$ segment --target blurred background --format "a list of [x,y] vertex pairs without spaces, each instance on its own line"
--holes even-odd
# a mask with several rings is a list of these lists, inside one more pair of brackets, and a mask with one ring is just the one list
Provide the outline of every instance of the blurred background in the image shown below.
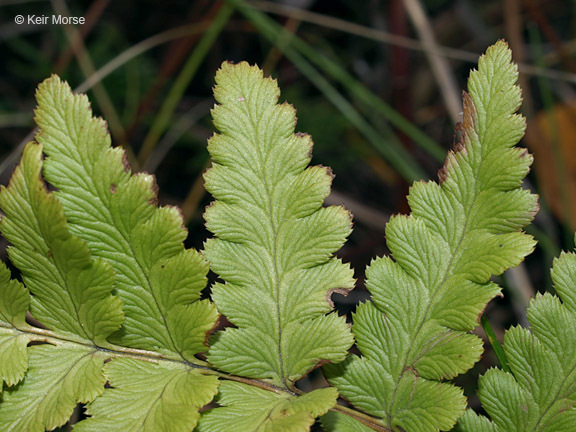
[[[24,144],[33,137],[34,90],[39,82],[56,72],[79,92],[87,92],[95,112],[107,120],[114,144],[125,147],[134,171],[143,170],[157,175],[160,203],[181,206],[189,232],[188,245],[199,249],[209,234],[203,226],[202,212],[211,199],[203,189],[202,175],[209,163],[206,141],[214,131],[210,118],[214,73],[223,61],[256,63],[279,81],[284,99],[298,110],[297,131],[311,133],[315,142],[313,163],[331,166],[336,175],[329,204],[343,204],[354,213],[355,231],[339,255],[355,268],[359,286],[348,298],[334,296],[341,313],[347,313],[369,296],[363,285],[364,269],[373,257],[387,253],[384,230],[390,214],[410,212],[405,197],[413,180],[434,178],[452,144],[454,127],[461,117],[461,92],[480,53],[501,37],[509,42],[520,68],[524,100],[522,111],[528,120],[528,132],[523,143],[537,159],[525,186],[540,194],[541,211],[528,231],[540,242],[525,264],[496,279],[504,288],[505,297],[489,304],[486,316],[499,339],[510,324],[526,324],[525,309],[536,291],[552,290],[549,271],[554,256],[573,247],[573,232],[576,226],[576,0],[386,0],[184,1],[128,1],[0,0],[0,183],[6,185]],[[459,383],[471,394],[476,383],[473,377],[498,361],[491,353]],[[52,24],[52,15],[77,18],[83,25]]]

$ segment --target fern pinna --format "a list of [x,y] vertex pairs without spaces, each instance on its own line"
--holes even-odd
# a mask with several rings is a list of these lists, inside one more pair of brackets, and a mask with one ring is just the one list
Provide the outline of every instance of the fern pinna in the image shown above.
[[[219,104],[213,110],[214,125],[221,132],[209,140],[208,148],[214,164],[205,176],[206,188],[217,199],[205,213],[207,227],[217,236],[205,243],[205,252],[212,268],[226,283],[213,285],[212,297],[220,311],[236,326],[215,334],[208,358],[215,367],[232,374],[269,381],[273,385],[289,392],[297,392],[294,383],[321,362],[343,361],[354,339],[344,319],[332,313],[327,297],[333,289],[352,289],[354,281],[351,269],[332,256],[343,244],[351,229],[350,215],[341,207],[322,207],[323,200],[330,193],[331,173],[324,167],[307,167],[311,158],[312,141],[308,135],[294,134],[296,119],[294,108],[287,104],[278,104],[279,88],[274,80],[262,77],[262,71],[245,63],[234,65],[224,63],[216,76],[215,98]],[[305,411],[303,401],[295,401],[299,408],[293,420],[282,419],[288,407],[279,408],[276,398],[260,403],[254,415],[262,419],[262,428],[295,422],[303,426],[313,424],[316,416],[324,413],[336,403],[337,392],[332,388],[317,390],[307,395],[311,411]],[[202,419],[200,430],[220,431],[233,429],[239,415],[246,417],[248,408],[241,402],[248,396],[247,389],[228,383],[221,386],[219,400],[224,407],[216,409]]]
[[[92,118],[87,97],[72,95],[69,87],[54,76],[39,86],[36,119],[40,129],[36,143],[29,143],[8,187],[0,191],[0,204],[5,213],[1,231],[10,242],[9,257],[20,270],[32,297],[17,283],[9,282],[7,269],[3,269],[2,303],[20,305],[1,313],[11,325],[2,329],[4,345],[10,348],[10,359],[1,365],[4,382],[13,385],[4,391],[0,410],[0,430],[43,431],[66,423],[76,403],[91,403],[86,411],[92,417],[75,426],[75,430],[158,430],[162,428],[185,431],[193,428],[199,416],[197,409],[209,402],[217,391],[218,378],[201,374],[192,366],[204,364],[193,355],[205,351],[206,332],[213,328],[218,316],[213,303],[198,298],[206,282],[207,264],[198,252],[183,249],[183,241],[186,235],[178,209],[153,205],[156,195],[153,177],[143,174],[131,175],[120,149],[112,149],[103,120]],[[31,314],[50,330],[33,327],[24,321],[28,300]],[[44,177],[59,190],[53,193],[47,191],[39,176],[42,169]],[[26,344],[35,340],[47,343],[23,349]],[[166,360],[154,362],[137,360],[146,356]],[[115,388],[104,390],[106,380]],[[145,410],[156,415],[141,416]],[[48,157],[42,162],[42,150]],[[28,362],[30,370],[23,377]]]
[[[218,235],[205,246],[214,268],[227,282],[213,287],[214,303],[199,298],[206,283],[207,263],[199,253],[182,247],[186,234],[177,208],[156,206],[155,180],[147,174],[132,175],[120,149],[111,148],[104,122],[92,117],[86,96],[74,96],[67,85],[54,76],[39,86],[36,119],[40,127],[36,143],[29,143],[8,187],[0,192],[0,204],[5,213],[1,230],[10,242],[9,259],[21,270],[25,286],[11,279],[6,266],[0,271],[1,373],[5,386],[0,407],[1,430],[41,431],[65,424],[77,403],[85,403],[88,418],[74,425],[75,430],[192,430],[199,419],[198,409],[211,401],[225,372],[242,375],[220,385],[219,407],[204,414],[199,430],[247,430],[240,426],[244,421],[258,429],[273,427],[306,430],[338,400],[335,388],[320,389],[299,397],[293,383],[323,362],[343,360],[354,340],[345,319],[334,314],[327,296],[332,290],[353,288],[352,270],[330,255],[342,246],[351,228],[350,215],[340,207],[322,208],[322,201],[329,192],[331,176],[327,167],[307,168],[312,143],[308,136],[294,134],[295,112],[290,105],[276,105],[280,90],[272,79],[263,79],[261,71],[244,63],[236,66],[225,64],[217,75],[215,125],[223,132],[210,140],[214,166],[206,176],[208,186],[218,200],[207,211],[208,226]],[[218,320],[217,304],[238,327],[215,334],[207,362],[196,354],[208,351],[207,338]],[[245,154],[247,163],[231,167],[230,160]],[[28,308],[32,317],[44,326],[30,326],[25,318]],[[42,181],[41,174],[58,191],[49,193]]]
[[[479,359],[483,349],[481,340],[470,332],[478,323],[478,318],[489,300],[500,293],[500,288],[488,279],[517,264],[534,248],[533,238],[519,231],[533,219],[537,207],[536,196],[520,187],[533,159],[523,149],[513,148],[524,132],[524,119],[513,113],[520,107],[520,89],[516,85],[517,67],[511,63],[511,53],[504,42],[498,42],[480,59],[478,71],[472,72],[468,83],[469,93],[463,93],[464,101],[463,123],[459,127],[460,138],[454,151],[450,152],[439,175],[440,182],[417,182],[412,186],[408,199],[413,213],[392,217],[386,228],[387,244],[393,256],[376,259],[367,270],[367,285],[373,300],[359,306],[354,317],[354,333],[361,357],[353,355],[344,363],[325,367],[330,382],[338,388],[341,395],[362,410],[380,418],[380,423],[392,430],[429,431],[450,430],[464,411],[467,403],[461,389],[442,381],[467,371]],[[341,431],[355,429],[330,418],[330,430]]]
[[[487,302],[501,291],[489,278],[520,262],[535,247],[532,238],[521,232],[537,211],[536,197],[520,187],[533,158],[515,145],[524,131],[524,119],[514,114],[521,102],[516,70],[504,41],[490,48],[469,80],[469,93],[464,94],[464,123],[459,127],[460,141],[440,172],[440,183],[415,183],[408,198],[413,213],[391,219],[385,234],[393,257],[376,258],[367,271],[372,300],[358,307],[352,329],[333,310],[329,295],[353,288],[352,270],[333,255],[344,243],[351,230],[351,216],[341,207],[322,207],[331,185],[331,170],[320,166],[309,167],[312,144],[310,136],[295,133],[295,111],[289,104],[278,104],[279,86],[253,65],[224,63],[216,75],[214,123],[218,131],[207,145],[214,164],[205,176],[206,188],[216,199],[205,212],[207,226],[213,234],[202,254],[182,246],[187,234],[177,208],[157,206],[155,180],[147,174],[132,174],[121,149],[111,147],[103,120],[93,118],[86,97],[72,94],[68,85],[53,76],[39,86],[36,119],[40,128],[35,143],[28,144],[9,184],[0,191],[1,231],[11,244],[8,258],[22,273],[22,282],[12,279],[8,268],[0,264],[0,431],[48,431],[66,423],[78,403],[85,405],[85,417],[73,425],[77,431],[181,431],[220,432],[307,431],[322,426],[325,431],[435,431],[456,428],[463,431],[574,430],[574,310],[576,262],[573,255],[562,255],[552,275],[562,302],[549,294],[536,298],[528,312],[533,332],[515,327],[506,335],[504,344],[512,374],[493,369],[480,379],[480,396],[491,419],[468,412],[462,390],[446,381],[469,369],[482,353],[482,341],[470,333]],[[302,393],[296,382],[320,365],[332,386]],[[209,264],[222,280],[211,287],[211,299],[201,299]],[[234,325],[214,332],[221,313]],[[360,355],[347,354],[355,339]],[[336,404],[339,395],[353,405]],[[56,190],[49,192],[42,177]]]
[[547,293],[532,299],[527,314],[530,325],[530,330],[516,326],[507,331],[504,338],[504,348],[510,372],[492,368],[480,378],[478,396],[491,419],[477,415],[469,409],[459,421],[456,429],[460,432],[502,432],[523,431],[570,432],[576,429],[576,253],[564,253],[553,263],[552,278],[557,296]]

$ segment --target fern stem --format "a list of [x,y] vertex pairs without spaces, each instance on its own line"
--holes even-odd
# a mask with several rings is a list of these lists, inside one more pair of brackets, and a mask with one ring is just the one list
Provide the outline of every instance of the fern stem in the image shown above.
[[93,343],[87,343],[86,339],[76,338],[72,334],[65,336],[57,334],[49,330],[31,326],[17,328],[4,324],[0,322],[0,327],[15,330],[28,335],[31,341],[38,342],[43,342],[51,344],[58,345],[69,343],[92,347],[98,350],[106,351],[119,356],[127,356],[147,359],[148,360],[157,360],[176,361],[182,363],[186,363],[194,367],[200,367],[196,365],[179,360],[179,358],[169,358],[158,352],[131,348],[124,347],[112,344],[102,345],[97,345]]
[[272,384],[257,380],[233,375],[220,371],[209,366],[209,363],[198,360],[197,364],[185,360],[181,357],[170,357],[158,352],[125,347],[107,343],[106,345],[97,345],[93,343],[87,343],[85,339],[76,338],[72,335],[59,335],[49,330],[31,326],[17,328],[0,322],[0,328],[6,328],[27,334],[31,342],[42,342],[53,345],[74,344],[90,347],[95,350],[107,352],[111,358],[116,357],[128,357],[151,362],[163,361],[175,363],[179,363],[188,367],[198,369],[202,374],[216,376],[219,378],[238,382],[250,385],[279,394],[283,393],[287,393],[293,396],[299,396],[295,392],[283,387],[279,387]]
[[380,424],[380,420],[376,418],[350,408],[339,405],[336,405],[331,411],[339,412],[349,416],[360,422],[364,425],[376,431],[383,432],[392,432],[392,430],[387,427]]
[[[106,351],[111,357],[124,357],[135,358],[140,360],[154,362],[163,361],[175,363],[179,363],[188,367],[196,369],[201,373],[205,375],[217,376],[218,378],[237,382],[249,385],[278,394],[288,393],[292,396],[300,396],[300,395],[286,388],[276,386],[266,382],[255,379],[246,378],[226,373],[210,367],[208,363],[198,364],[191,363],[180,358],[167,356],[158,352],[124,347],[112,344],[108,344],[105,346],[87,343],[86,341],[74,338],[73,335],[60,335],[55,333],[50,330],[29,326],[17,328],[10,326],[0,322],[0,327],[8,328],[14,330],[27,334],[31,342],[42,342],[55,345],[72,344],[87,346],[99,351]],[[352,417],[373,430],[381,432],[390,432],[392,430],[380,424],[378,419],[348,407],[337,405],[332,410],[346,415]]]

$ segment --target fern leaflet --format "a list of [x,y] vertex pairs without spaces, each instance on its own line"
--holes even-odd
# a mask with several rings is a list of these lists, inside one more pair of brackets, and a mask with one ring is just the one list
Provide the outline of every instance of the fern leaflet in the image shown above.
[[[308,135],[294,134],[295,110],[287,104],[277,105],[279,90],[275,81],[262,77],[262,71],[245,63],[235,65],[224,63],[216,76],[215,98],[220,104],[213,109],[214,122],[220,133],[211,138],[208,148],[214,165],[205,175],[206,188],[217,200],[206,210],[207,227],[217,236],[205,243],[205,252],[212,269],[227,283],[213,286],[212,296],[219,310],[238,328],[229,328],[215,334],[207,359],[221,370],[246,377],[264,379],[281,388],[294,391],[294,383],[321,362],[342,362],[354,339],[344,319],[333,313],[327,296],[335,289],[351,289],[354,282],[351,269],[330,256],[342,246],[351,228],[350,214],[340,207],[321,207],[330,190],[331,178],[329,170],[319,166],[306,168],[310,160],[312,143]],[[336,392],[322,392],[325,410],[336,403]],[[222,400],[225,405],[235,391],[227,387]],[[234,417],[234,405],[216,409]],[[218,427],[207,421],[202,430],[220,431]],[[254,415],[246,404],[246,417]]]
[[[108,335],[120,327],[123,317],[120,300],[111,295],[114,275],[111,267],[101,260],[93,260],[84,242],[69,232],[60,203],[53,195],[48,193],[40,180],[41,160],[41,146],[31,143],[25,148],[20,166],[16,169],[9,186],[0,192],[0,203],[6,215],[1,221],[2,232],[13,245],[9,250],[10,260],[22,270],[24,283],[35,295],[30,299],[23,286],[9,278],[9,271],[2,265],[2,297],[8,299],[0,305],[4,319],[2,334],[5,361],[1,365],[3,378],[10,387],[3,394],[0,414],[0,430],[38,430],[51,429],[67,421],[77,402],[89,402],[104,391],[105,380],[101,372],[105,358],[91,345],[103,342]],[[35,345],[26,350],[26,345],[34,339],[24,319],[28,302],[32,313],[68,338],[79,343],[74,345]],[[16,386],[24,377],[29,362],[31,366],[25,381]],[[74,384],[80,377],[85,377],[82,387]]]
[[[524,133],[524,118],[514,114],[520,104],[520,89],[514,85],[517,78],[516,66],[511,63],[511,54],[505,42],[498,42],[479,60],[479,69],[471,74],[468,85],[470,94],[464,93],[464,119],[459,131],[462,136],[454,151],[450,153],[439,175],[441,184],[419,182],[412,186],[409,196],[412,215],[392,217],[386,228],[387,244],[395,260],[388,257],[375,259],[367,271],[367,285],[373,301],[359,306],[355,315],[353,329],[362,357],[352,355],[345,363],[325,366],[330,382],[335,385],[343,396],[363,411],[381,418],[381,424],[392,430],[425,431],[449,430],[464,411],[466,402],[461,389],[443,381],[466,371],[479,359],[482,352],[482,340],[468,332],[476,326],[478,317],[488,301],[500,292],[500,288],[489,281],[490,277],[518,264],[534,247],[534,240],[519,230],[530,222],[537,209],[536,196],[519,188],[532,160],[525,150],[513,147]],[[355,430],[341,424],[334,431]]]
[[224,381],[220,386],[217,401],[223,408],[214,409],[203,415],[199,425],[198,432],[209,431],[261,431],[274,430],[286,432],[293,432],[308,431],[315,421],[316,417],[325,413],[336,403],[337,391],[333,388],[325,388],[316,390],[298,397],[285,393],[276,393],[230,381]]
[[[40,85],[37,95],[39,104],[36,116],[41,131],[36,138],[40,144],[29,143],[8,187],[0,191],[0,205],[6,214],[1,223],[2,232],[13,245],[9,250],[9,258],[22,271],[24,283],[33,296],[18,282],[10,280],[9,271],[2,266],[0,273],[0,357],[8,360],[0,365],[1,377],[8,387],[3,393],[0,405],[0,430],[37,431],[52,429],[65,423],[78,403],[89,403],[100,397],[88,410],[92,418],[75,426],[77,430],[117,430],[119,417],[126,429],[157,430],[158,424],[175,431],[187,431],[194,427],[199,417],[198,409],[212,399],[219,383],[215,376],[203,376],[193,364],[206,364],[194,355],[206,350],[206,335],[214,326],[218,315],[213,304],[198,297],[206,282],[207,264],[199,253],[184,249],[182,242],[186,234],[176,208],[156,208],[152,177],[147,175],[131,176],[120,149],[112,149],[103,121],[92,117],[86,96],[72,96],[69,86],[54,76]],[[125,376],[139,383],[155,381],[147,390],[155,403],[147,407],[139,404],[143,394],[124,384]],[[24,321],[28,303],[31,314],[50,330],[30,326]],[[59,191],[48,192],[40,177],[41,172]],[[187,409],[185,418],[168,415],[176,409]],[[106,381],[117,384],[116,388],[103,388]],[[172,359],[172,363],[154,364],[163,358]],[[120,359],[126,356],[136,356],[143,360]],[[25,347],[35,341],[49,343]],[[154,351],[136,351],[126,346]],[[41,161],[42,150],[49,156]]]
[[491,369],[480,378],[478,396],[493,422],[468,410],[458,423],[457,431],[491,431],[506,432],[510,431],[569,432],[575,430],[576,424],[576,254],[570,253],[561,255],[553,264],[552,277],[558,297],[548,293],[538,296],[532,300],[527,312],[531,329],[514,327],[507,331],[504,338],[504,349],[512,374],[498,369]]
[[[121,331],[115,334],[113,340],[126,346],[143,349],[156,350],[181,357],[193,363],[197,362],[194,354],[205,350],[204,341],[206,332],[213,328],[218,315],[209,301],[197,301],[206,283],[207,265],[196,251],[184,249],[183,244],[186,234],[179,211],[172,207],[155,207],[156,187],[152,176],[145,174],[131,175],[120,148],[110,148],[110,140],[102,119],[92,118],[87,98],[83,96],[71,96],[70,89],[55,77],[40,85],[37,98],[39,105],[35,116],[41,131],[37,138],[48,156],[44,170],[45,178],[58,189],[57,195],[63,206],[72,231],[86,242],[95,256],[104,258],[113,266],[116,273],[116,289],[124,304],[125,319]],[[205,325],[197,327],[199,313]]]

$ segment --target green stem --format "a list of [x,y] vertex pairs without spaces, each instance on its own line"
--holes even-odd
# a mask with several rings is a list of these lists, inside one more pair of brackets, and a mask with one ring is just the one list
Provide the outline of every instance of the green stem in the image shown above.
[[481,324],[496,355],[500,363],[501,367],[505,372],[512,373],[512,372],[508,365],[508,361],[504,351],[493,330],[488,320],[485,315],[481,315]]
[[[4,322],[0,322],[0,328],[5,328],[22,334],[26,334],[30,342],[45,343],[57,346],[75,344],[106,353],[110,359],[127,357],[144,361],[155,362],[163,361],[173,363],[178,363],[197,370],[200,374],[215,376],[219,378],[233,381],[256,387],[279,394],[288,394],[292,396],[298,396],[295,392],[255,379],[232,375],[213,368],[206,362],[198,360],[198,363],[192,363],[175,354],[171,356],[152,351],[125,347],[107,343],[97,345],[92,341],[68,335],[64,336],[49,330],[39,328],[29,325],[17,328]],[[386,428],[382,427],[378,419],[353,409],[337,405],[332,410],[345,414],[359,421],[363,424],[379,432],[391,432]]]

